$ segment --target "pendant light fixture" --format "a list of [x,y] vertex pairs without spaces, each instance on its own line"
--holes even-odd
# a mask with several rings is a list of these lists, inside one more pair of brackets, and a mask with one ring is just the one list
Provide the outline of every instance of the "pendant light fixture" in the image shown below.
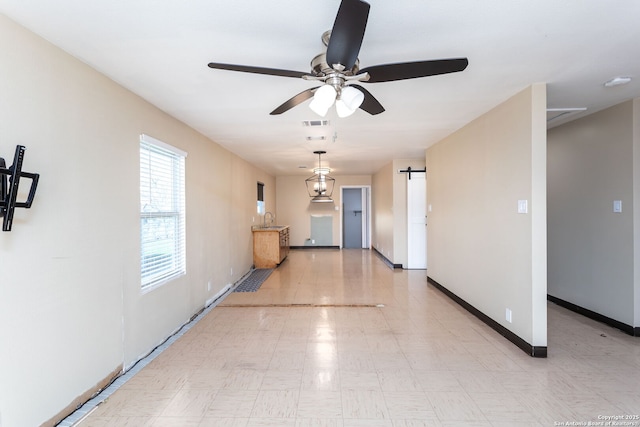
[[335,179],[329,176],[330,169],[326,167],[322,167],[321,160],[321,155],[326,153],[326,151],[314,151],[314,154],[318,154],[318,167],[313,169],[314,175],[306,179],[305,183],[307,187],[308,193],[311,198],[311,202],[318,203],[330,203],[334,200],[331,198],[335,183]]

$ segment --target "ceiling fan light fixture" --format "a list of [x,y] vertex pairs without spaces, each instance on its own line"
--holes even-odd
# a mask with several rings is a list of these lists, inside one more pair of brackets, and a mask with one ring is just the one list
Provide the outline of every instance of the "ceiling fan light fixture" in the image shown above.
[[355,110],[350,109],[345,102],[340,99],[336,101],[336,111],[339,118],[343,118],[347,117],[351,115],[355,112]]
[[352,109],[342,100],[337,100],[336,103],[336,111],[339,118],[344,118],[348,117],[354,113],[355,112],[357,108],[356,109]]
[[324,117],[327,113],[330,107],[334,104],[337,94],[337,93],[333,86],[329,85],[323,85],[316,90],[312,100],[309,105],[310,109],[320,116]]
[[[323,118],[338,97],[341,102],[338,108],[340,117],[346,117],[360,108],[368,114],[377,115],[386,110],[370,92],[358,85],[354,85],[362,94],[348,87],[351,82],[374,83],[397,81],[459,72],[466,69],[469,63],[466,57],[391,63],[374,65],[361,69],[358,57],[366,30],[370,8],[370,4],[363,0],[341,0],[332,28],[321,36],[326,49],[312,59],[310,72],[213,62],[208,64],[209,68],[224,70],[285,77],[301,78],[307,81],[321,82],[323,85],[307,89],[295,95],[273,110],[269,115],[279,115],[304,102],[313,99],[309,107]],[[340,93],[342,90],[353,93],[354,99],[348,99],[347,94],[343,99]],[[359,98],[365,98],[366,102]]]
[[342,89],[340,98],[348,107],[354,111],[360,107],[364,100],[364,94],[359,90],[351,86],[347,86]]
[[345,86],[341,91],[340,97],[336,102],[336,110],[338,117],[342,118],[347,117],[353,114],[360,106],[364,100],[364,95],[361,91],[349,86]]

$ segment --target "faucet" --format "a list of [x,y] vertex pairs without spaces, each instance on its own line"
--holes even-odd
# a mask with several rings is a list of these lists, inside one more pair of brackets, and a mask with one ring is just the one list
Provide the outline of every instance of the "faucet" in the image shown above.
[[268,214],[270,218],[270,222],[268,223],[272,224],[275,218],[272,212],[266,212],[264,216],[264,228],[267,228],[267,216]]

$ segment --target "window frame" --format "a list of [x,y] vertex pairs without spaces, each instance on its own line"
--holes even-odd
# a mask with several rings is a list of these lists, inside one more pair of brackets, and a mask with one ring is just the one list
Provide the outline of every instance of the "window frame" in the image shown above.
[[[144,294],[176,278],[186,274],[186,209],[185,198],[186,152],[145,134],[141,134],[139,146],[139,172],[140,184],[139,188],[140,248],[140,289]],[[148,240],[151,233],[159,236],[154,241]],[[160,249],[165,253],[151,253]],[[151,186],[152,181],[156,183],[156,188]],[[149,187],[143,188],[148,181]],[[156,199],[152,206],[152,203],[155,195]],[[160,178],[167,178],[163,182]]]

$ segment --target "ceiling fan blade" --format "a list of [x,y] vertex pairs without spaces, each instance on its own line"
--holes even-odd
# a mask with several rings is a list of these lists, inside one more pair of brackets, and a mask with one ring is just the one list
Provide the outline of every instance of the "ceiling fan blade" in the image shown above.
[[384,107],[380,104],[378,100],[368,91],[366,89],[359,85],[352,84],[351,86],[356,88],[361,91],[364,95],[364,100],[362,104],[358,107],[363,110],[372,115],[376,115],[381,113],[385,111]]
[[310,73],[295,71],[269,68],[249,66],[231,64],[215,63],[212,62],[207,65],[213,69],[218,69],[243,72],[260,74],[276,76],[291,77],[300,78]]
[[366,82],[371,83],[394,81],[417,78],[450,73],[463,71],[468,65],[468,58],[454,58],[452,59],[431,60],[400,63],[386,64],[369,67],[360,70],[358,74],[369,73],[370,79]]
[[308,89],[294,96],[278,107],[271,112],[270,115],[278,115],[283,113],[287,111],[305,101],[313,97],[316,89],[319,87],[313,87],[315,88]]
[[364,35],[369,13],[370,5],[364,1],[358,0],[342,0],[332,29],[331,34],[327,48],[326,59],[329,66],[340,64],[348,70],[353,67],[357,59]]

